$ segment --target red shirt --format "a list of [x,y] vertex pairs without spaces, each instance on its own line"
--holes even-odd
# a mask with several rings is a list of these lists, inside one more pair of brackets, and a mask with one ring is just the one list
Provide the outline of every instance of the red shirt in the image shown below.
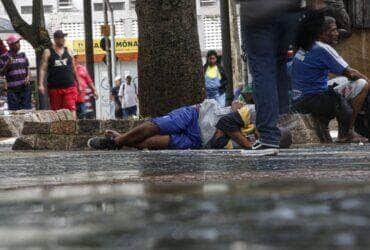
[[[84,103],[85,101],[86,90],[90,83],[93,83],[93,81],[89,75],[88,71],[87,70],[83,65],[77,64],[76,69],[77,76],[80,82],[81,86],[81,91],[78,96],[77,101],[77,103]],[[77,84],[76,85],[77,87]]]

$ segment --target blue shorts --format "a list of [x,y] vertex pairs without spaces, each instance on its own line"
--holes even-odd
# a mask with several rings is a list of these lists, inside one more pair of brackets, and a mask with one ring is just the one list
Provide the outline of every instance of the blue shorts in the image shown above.
[[182,107],[184,108],[177,109],[162,117],[155,118],[150,121],[157,125],[160,129],[160,135],[170,135],[170,140],[169,149],[200,149],[202,146],[201,135],[199,126],[198,122],[199,114],[196,108],[192,107]]

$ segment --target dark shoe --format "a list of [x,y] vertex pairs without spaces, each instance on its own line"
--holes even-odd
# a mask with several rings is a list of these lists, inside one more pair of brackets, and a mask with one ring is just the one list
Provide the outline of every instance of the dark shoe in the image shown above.
[[278,145],[266,144],[262,143],[261,141],[257,140],[252,147],[252,150],[259,150],[274,149],[279,149],[279,146]]
[[88,140],[87,145],[90,149],[99,150],[116,150],[120,148],[115,144],[115,142],[112,138],[102,137],[95,137]]

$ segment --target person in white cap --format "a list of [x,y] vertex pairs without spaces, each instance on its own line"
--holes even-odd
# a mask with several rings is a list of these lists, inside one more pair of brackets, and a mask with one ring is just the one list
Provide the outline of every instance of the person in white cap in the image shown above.
[[15,111],[16,110],[28,109],[32,109],[30,78],[29,62],[27,57],[26,57],[25,53],[20,52],[20,43],[21,37],[15,35],[11,35],[7,40],[9,51],[1,56],[0,65],[0,71],[1,75],[5,76],[6,80],[7,99],[9,110]]
[[129,74],[126,78],[126,82],[122,85],[119,92],[119,96],[121,99],[123,114],[124,118],[127,118],[132,117],[137,115],[138,95],[138,88],[136,84],[132,82],[132,78]]

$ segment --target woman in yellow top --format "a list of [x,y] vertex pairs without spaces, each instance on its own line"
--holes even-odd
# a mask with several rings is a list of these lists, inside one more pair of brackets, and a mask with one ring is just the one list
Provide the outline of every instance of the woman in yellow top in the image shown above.
[[204,70],[206,89],[207,99],[213,99],[217,101],[221,107],[226,107],[226,88],[228,81],[224,69],[218,61],[218,55],[216,51],[210,50],[207,54],[207,61],[204,66]]

